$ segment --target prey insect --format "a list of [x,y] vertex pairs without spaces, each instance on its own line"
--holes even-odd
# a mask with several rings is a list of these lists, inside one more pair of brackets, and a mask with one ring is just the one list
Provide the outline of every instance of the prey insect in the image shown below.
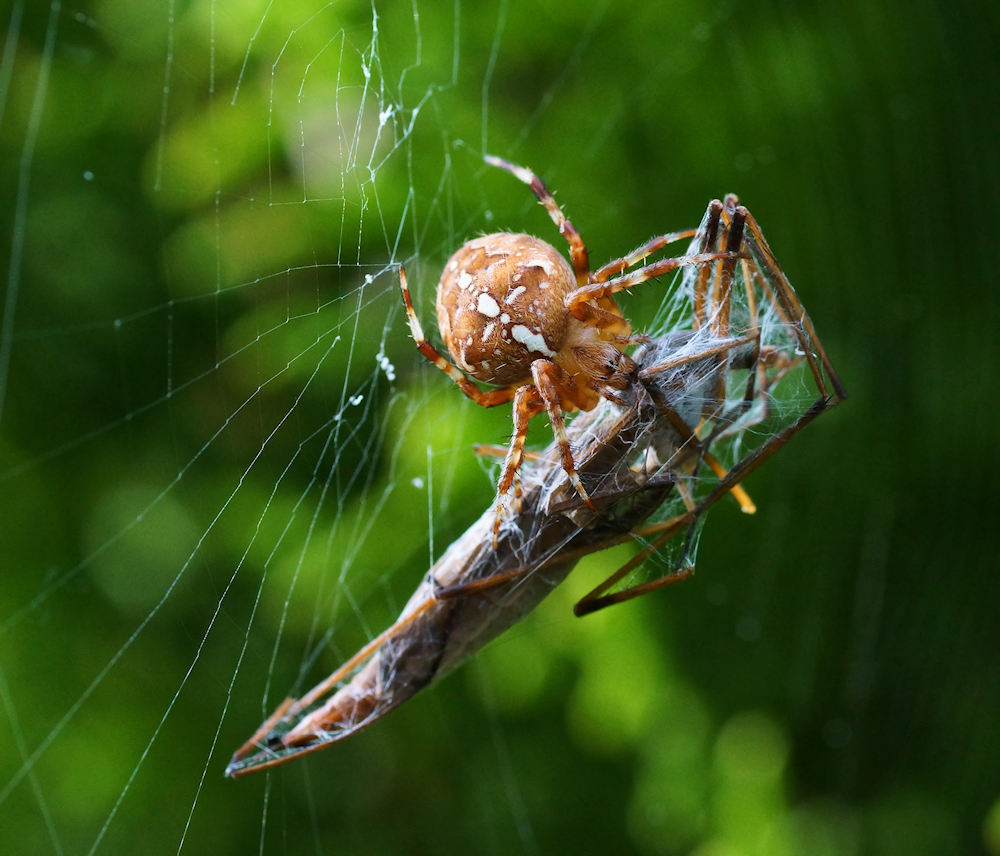
[[[711,202],[687,256],[666,260],[665,269],[685,271],[674,302],[687,308],[664,332],[647,337],[630,358],[617,348],[631,332],[600,339],[619,352],[624,381],[579,413],[544,451],[528,459],[523,454],[523,437],[508,449],[504,469],[519,474],[519,501],[500,526],[496,509],[487,510],[429,570],[395,623],[300,699],[287,699],[234,755],[226,771],[231,777],[269,768],[323,748],[371,724],[450,671],[527,614],[587,555],[624,542],[639,545],[633,558],[583,598],[573,610],[580,616],[686,579],[693,574],[693,543],[709,508],[729,494],[748,512],[755,508],[740,483],[816,417],[845,398],[844,391],[809,318],[750,213],[730,196]],[[604,288],[677,236],[663,236],[602,268],[604,278],[588,306],[619,318],[619,332],[627,327]],[[413,333],[421,351],[461,384],[471,382],[424,340],[401,271],[401,283]],[[646,560],[674,548],[666,573],[648,581],[637,580],[636,572]],[[789,416],[784,386],[814,386],[807,400]],[[529,171],[500,163],[532,184],[545,205],[551,198]],[[648,279],[661,261],[638,268],[636,282]],[[532,370],[511,395],[539,377]],[[576,282],[591,274],[578,268]]]

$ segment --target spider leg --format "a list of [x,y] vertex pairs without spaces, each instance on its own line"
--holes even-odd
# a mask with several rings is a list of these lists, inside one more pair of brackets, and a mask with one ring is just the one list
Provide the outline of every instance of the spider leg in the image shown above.
[[609,262],[593,274],[591,282],[603,282],[613,275],[621,273],[670,243],[694,237],[699,230],[685,230],[659,236],[652,239],[627,255]]
[[574,488],[591,510],[597,511],[577,472],[563,417],[563,403],[567,402],[578,406],[582,402],[583,394],[572,377],[561,368],[548,360],[541,359],[533,362],[531,367],[534,384],[518,388],[515,395],[513,410],[514,431],[502,474],[498,484],[497,516],[494,526],[494,548],[497,543],[502,516],[503,498],[517,481],[524,455],[523,450],[530,418],[545,409],[548,413],[555,439],[559,447],[562,466]]
[[626,343],[631,343],[631,325],[619,313],[587,303],[577,305],[574,315],[585,324],[626,340]]
[[412,303],[404,269],[400,266],[400,284],[412,337],[421,353],[432,363],[451,378],[466,396],[481,406],[492,407],[509,402],[514,398],[517,386],[510,386],[494,390],[483,391],[464,375],[462,371],[443,356],[426,339]]
[[493,548],[497,547],[499,531],[503,516],[504,498],[517,478],[523,458],[523,449],[527,434],[530,419],[545,409],[545,403],[539,391],[535,386],[528,385],[519,387],[514,395],[513,412],[513,433],[506,457],[503,470],[498,484],[496,514],[493,535]]
[[665,274],[685,265],[697,265],[728,258],[737,258],[734,254],[727,252],[710,252],[687,256],[663,259],[651,264],[605,282],[596,282],[583,285],[566,295],[565,302],[568,310],[580,320],[584,320],[586,310],[582,309],[582,305],[590,301],[599,301],[616,293]]
[[578,286],[586,285],[590,278],[588,255],[586,247],[578,231],[566,217],[542,181],[529,169],[491,155],[485,155],[484,160],[491,165],[506,170],[531,188],[547,211],[560,232],[569,244],[571,260]]
[[532,377],[547,409],[555,438],[559,446],[563,468],[577,492],[592,511],[596,510],[577,472],[563,417],[563,403],[565,399],[578,406],[582,403],[582,393],[575,381],[567,372],[557,365],[547,360],[536,360],[532,365]]

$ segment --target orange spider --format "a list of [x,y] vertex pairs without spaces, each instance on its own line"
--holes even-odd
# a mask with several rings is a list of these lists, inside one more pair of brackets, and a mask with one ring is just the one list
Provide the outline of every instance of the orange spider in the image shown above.
[[[437,290],[437,312],[440,332],[454,363],[448,361],[426,340],[409,295],[404,269],[399,274],[412,337],[425,357],[450,377],[470,399],[487,408],[513,400],[514,431],[499,481],[494,543],[499,530],[505,499],[513,485],[518,506],[521,499],[519,474],[530,417],[547,410],[565,471],[583,500],[595,510],[576,469],[562,413],[593,410],[602,397],[616,404],[626,405],[618,394],[636,382],[636,364],[623,350],[638,340],[611,295],[684,266],[737,257],[736,252],[713,252],[663,259],[625,274],[621,273],[671,242],[693,237],[697,230],[670,233],[654,238],[630,254],[611,262],[591,275],[585,243],[540,179],[530,170],[489,155],[485,161],[508,171],[531,188],[569,244],[572,268],[553,246],[528,234],[501,232],[476,238],[463,245],[447,262]],[[502,388],[483,392],[468,376]]]

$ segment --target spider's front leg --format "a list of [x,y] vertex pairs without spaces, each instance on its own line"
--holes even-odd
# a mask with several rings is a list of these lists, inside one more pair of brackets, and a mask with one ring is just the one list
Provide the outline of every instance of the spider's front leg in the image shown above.
[[590,275],[587,249],[577,229],[567,218],[543,182],[530,169],[491,155],[485,155],[484,160],[491,165],[505,170],[530,187],[549,214],[551,218],[569,245],[572,264],[577,283],[582,286],[589,281]]
[[658,251],[667,245],[681,240],[693,238],[697,233],[698,229],[688,229],[655,237],[627,255],[609,262],[596,271],[591,278],[591,282],[605,282],[615,275],[623,272],[634,265],[644,260],[650,255]]

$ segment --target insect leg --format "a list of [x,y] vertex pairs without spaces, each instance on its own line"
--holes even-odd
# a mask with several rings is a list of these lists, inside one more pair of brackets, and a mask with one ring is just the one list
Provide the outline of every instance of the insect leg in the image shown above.
[[[640,370],[639,378],[653,402],[687,444],[691,445],[720,479],[726,478],[727,473],[720,463],[707,449],[694,432],[674,409],[668,403],[662,392],[652,380],[658,373],[681,364],[714,355],[751,341],[753,337],[744,337],[740,339],[731,339],[700,352],[692,356],[677,358]],[[756,506],[743,488],[738,484],[734,484],[731,491],[745,513],[751,514],[756,512]]]
[[[816,333],[815,329],[800,300],[785,276],[752,215],[747,211],[746,218],[747,233],[745,243],[749,255],[762,270],[763,278],[769,281],[776,297],[776,302],[784,311],[786,317],[790,319],[801,348],[809,365],[821,395],[835,402],[846,400],[846,392]],[[817,355],[833,389],[831,395],[817,361]]]
[[689,577],[693,572],[693,568],[680,569],[657,579],[621,590],[608,595],[602,594],[623,578],[660,547],[676,535],[685,525],[691,525],[717,501],[782,447],[797,433],[819,415],[836,403],[822,396],[793,423],[770,438],[739,461],[694,510],[677,519],[677,524],[669,529],[620,569],[609,577],[574,606],[574,614],[581,616],[633,598]]
[[[589,555],[642,538],[668,533],[667,540],[691,520],[690,512],[662,522],[641,527],[622,533],[617,533],[579,547],[572,547],[555,550],[536,564],[522,566],[473,581],[440,588],[435,591],[435,596],[438,600],[447,601],[489,590],[525,575],[557,564],[574,563]],[[666,541],[657,540],[655,548],[646,548],[639,554],[642,558],[630,567],[636,567]]]
[[[723,204],[718,200],[713,200],[708,207],[699,231],[703,234],[699,252],[704,253],[715,251],[719,226],[723,210]],[[707,322],[706,310],[709,279],[712,271],[711,266],[704,266],[699,269],[693,296],[693,329],[697,330],[703,327]]]

